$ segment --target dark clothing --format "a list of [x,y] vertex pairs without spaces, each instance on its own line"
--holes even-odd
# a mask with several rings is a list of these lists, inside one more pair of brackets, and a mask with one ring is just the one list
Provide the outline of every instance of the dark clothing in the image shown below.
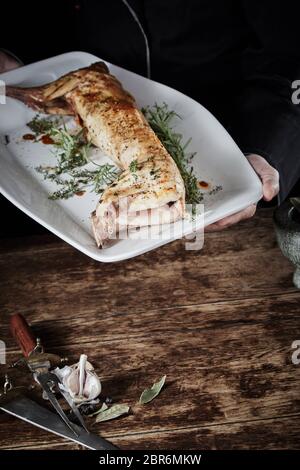
[[[265,157],[280,172],[281,200],[286,197],[300,175],[300,108],[291,101],[292,90],[291,82],[300,78],[300,1],[240,0],[127,0],[137,15],[149,42],[151,61],[151,78],[171,86],[196,99],[213,113],[228,130],[243,151],[258,153]],[[116,64],[146,76],[146,56],[145,42],[142,32],[125,2],[121,0],[52,1],[49,5],[42,2],[8,2],[2,13],[14,7],[18,12],[17,27],[9,17],[10,31],[2,38],[4,47],[19,55],[26,63],[67,51],[79,49],[87,51]],[[39,4],[39,12],[34,11]]]
[[[300,3],[291,1],[247,0],[242,1],[234,0],[130,0],[131,4],[142,22],[150,44],[151,64],[151,78],[171,86],[194,98],[210,110],[225,126],[243,151],[262,154],[280,173],[281,199],[285,198],[300,176],[300,108],[291,102],[292,91],[291,82],[300,78]],[[104,2],[85,0],[82,4],[80,19],[82,24],[81,47],[112,62],[139,73],[146,74],[145,44],[138,26],[122,1]]]

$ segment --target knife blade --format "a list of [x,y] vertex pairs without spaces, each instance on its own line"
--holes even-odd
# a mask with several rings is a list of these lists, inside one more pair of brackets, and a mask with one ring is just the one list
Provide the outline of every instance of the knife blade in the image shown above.
[[117,450],[118,448],[105,439],[91,433],[86,432],[82,427],[75,424],[73,424],[76,431],[76,435],[68,428],[58,415],[43,407],[29,398],[24,396],[19,396],[0,405],[0,409],[22,420],[47,431],[82,445],[91,450]]

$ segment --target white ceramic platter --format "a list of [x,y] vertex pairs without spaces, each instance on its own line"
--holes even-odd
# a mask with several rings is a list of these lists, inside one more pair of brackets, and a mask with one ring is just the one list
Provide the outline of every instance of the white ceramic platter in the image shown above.
[[[185,140],[192,138],[189,150],[197,152],[192,163],[199,180],[209,181],[211,189],[215,185],[222,186],[222,190],[204,197],[204,215],[193,223],[185,221],[183,231],[181,222],[174,223],[172,236],[156,237],[150,240],[138,239],[117,240],[111,247],[99,250],[96,246],[91,229],[90,214],[95,208],[98,198],[96,194],[89,193],[66,200],[53,201],[48,199],[49,192],[55,190],[34,168],[40,165],[49,165],[54,157],[49,146],[22,140],[23,134],[30,132],[26,124],[36,114],[20,102],[6,97],[6,103],[0,105],[0,156],[1,160],[0,187],[2,194],[21,210],[65,241],[95,260],[106,262],[113,262],[130,258],[144,253],[181,236],[192,232],[193,228],[198,229],[244,208],[260,199],[262,191],[259,179],[243,154],[223,127],[207,110],[194,100],[173,89],[108,63],[109,69],[135,97],[140,107],[165,102],[183,118],[176,123],[175,129],[182,133]],[[20,68],[16,70],[0,75],[0,79],[8,85],[31,86],[47,83],[72,70],[88,65],[100,59],[90,54],[81,52],[71,52]],[[107,161],[106,155],[100,155],[100,161]],[[6,143],[5,135],[9,135],[9,144]]]

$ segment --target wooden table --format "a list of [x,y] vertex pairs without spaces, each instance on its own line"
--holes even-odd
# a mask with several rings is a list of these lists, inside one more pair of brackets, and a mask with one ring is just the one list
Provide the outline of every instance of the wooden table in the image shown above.
[[[270,210],[261,210],[253,219],[220,233],[206,234],[205,247],[200,251],[185,251],[183,241],[178,241],[131,260],[115,264],[101,264],[88,258],[52,235],[13,239],[2,242],[0,254],[1,326],[1,336],[7,343],[9,361],[17,358],[19,353],[7,330],[8,316],[14,312],[22,312],[43,339],[49,350],[61,353],[76,362],[80,353],[86,353],[102,378],[104,396],[111,396],[115,402],[130,404],[131,415],[117,420],[91,426],[92,430],[101,434],[123,449],[267,449],[300,448],[300,367],[291,363],[292,342],[300,337],[300,293],[292,285],[292,266],[282,255],[276,244]],[[0,448],[71,449],[78,446],[0,413]],[[142,390],[164,374],[168,374],[166,386],[159,397],[148,405],[138,406],[137,401]]]

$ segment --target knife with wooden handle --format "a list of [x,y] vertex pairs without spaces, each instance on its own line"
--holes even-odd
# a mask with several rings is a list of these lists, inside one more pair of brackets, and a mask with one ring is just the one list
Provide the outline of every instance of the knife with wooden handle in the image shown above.
[[57,376],[50,371],[51,367],[51,363],[48,356],[42,352],[36,350],[38,342],[24,317],[20,314],[13,314],[10,319],[10,330],[16,341],[20,347],[25,358],[27,359],[26,362],[35,379],[41,386],[48,399],[57,413],[73,433],[78,434],[72,422],[65,413],[56,397],[56,393],[59,393],[65,399],[83,428],[88,432],[83,419],[78,409],[73,402],[70,396],[69,396],[59,388],[60,382]]
[[24,356],[27,358],[29,357],[36,347],[37,343],[36,339],[33,333],[23,315],[19,314],[13,314],[10,319],[10,330],[13,336],[17,343],[20,347]]
[[81,425],[77,425],[69,420],[52,391],[54,384],[59,393],[58,380],[57,376],[48,370],[54,365],[57,366],[60,359],[57,355],[44,353],[27,322],[23,316],[19,314],[14,314],[10,320],[10,329],[13,336],[21,349],[29,368],[46,393],[52,405],[56,411],[56,414],[38,404],[24,395],[22,390],[19,394],[17,388],[12,388],[0,395],[0,409],[19,418],[55,434],[65,437],[83,445],[91,449],[104,450],[113,450],[117,448],[108,441],[94,434],[89,433],[85,426],[83,419],[76,406],[67,399],[64,392],[63,397],[72,409]]

